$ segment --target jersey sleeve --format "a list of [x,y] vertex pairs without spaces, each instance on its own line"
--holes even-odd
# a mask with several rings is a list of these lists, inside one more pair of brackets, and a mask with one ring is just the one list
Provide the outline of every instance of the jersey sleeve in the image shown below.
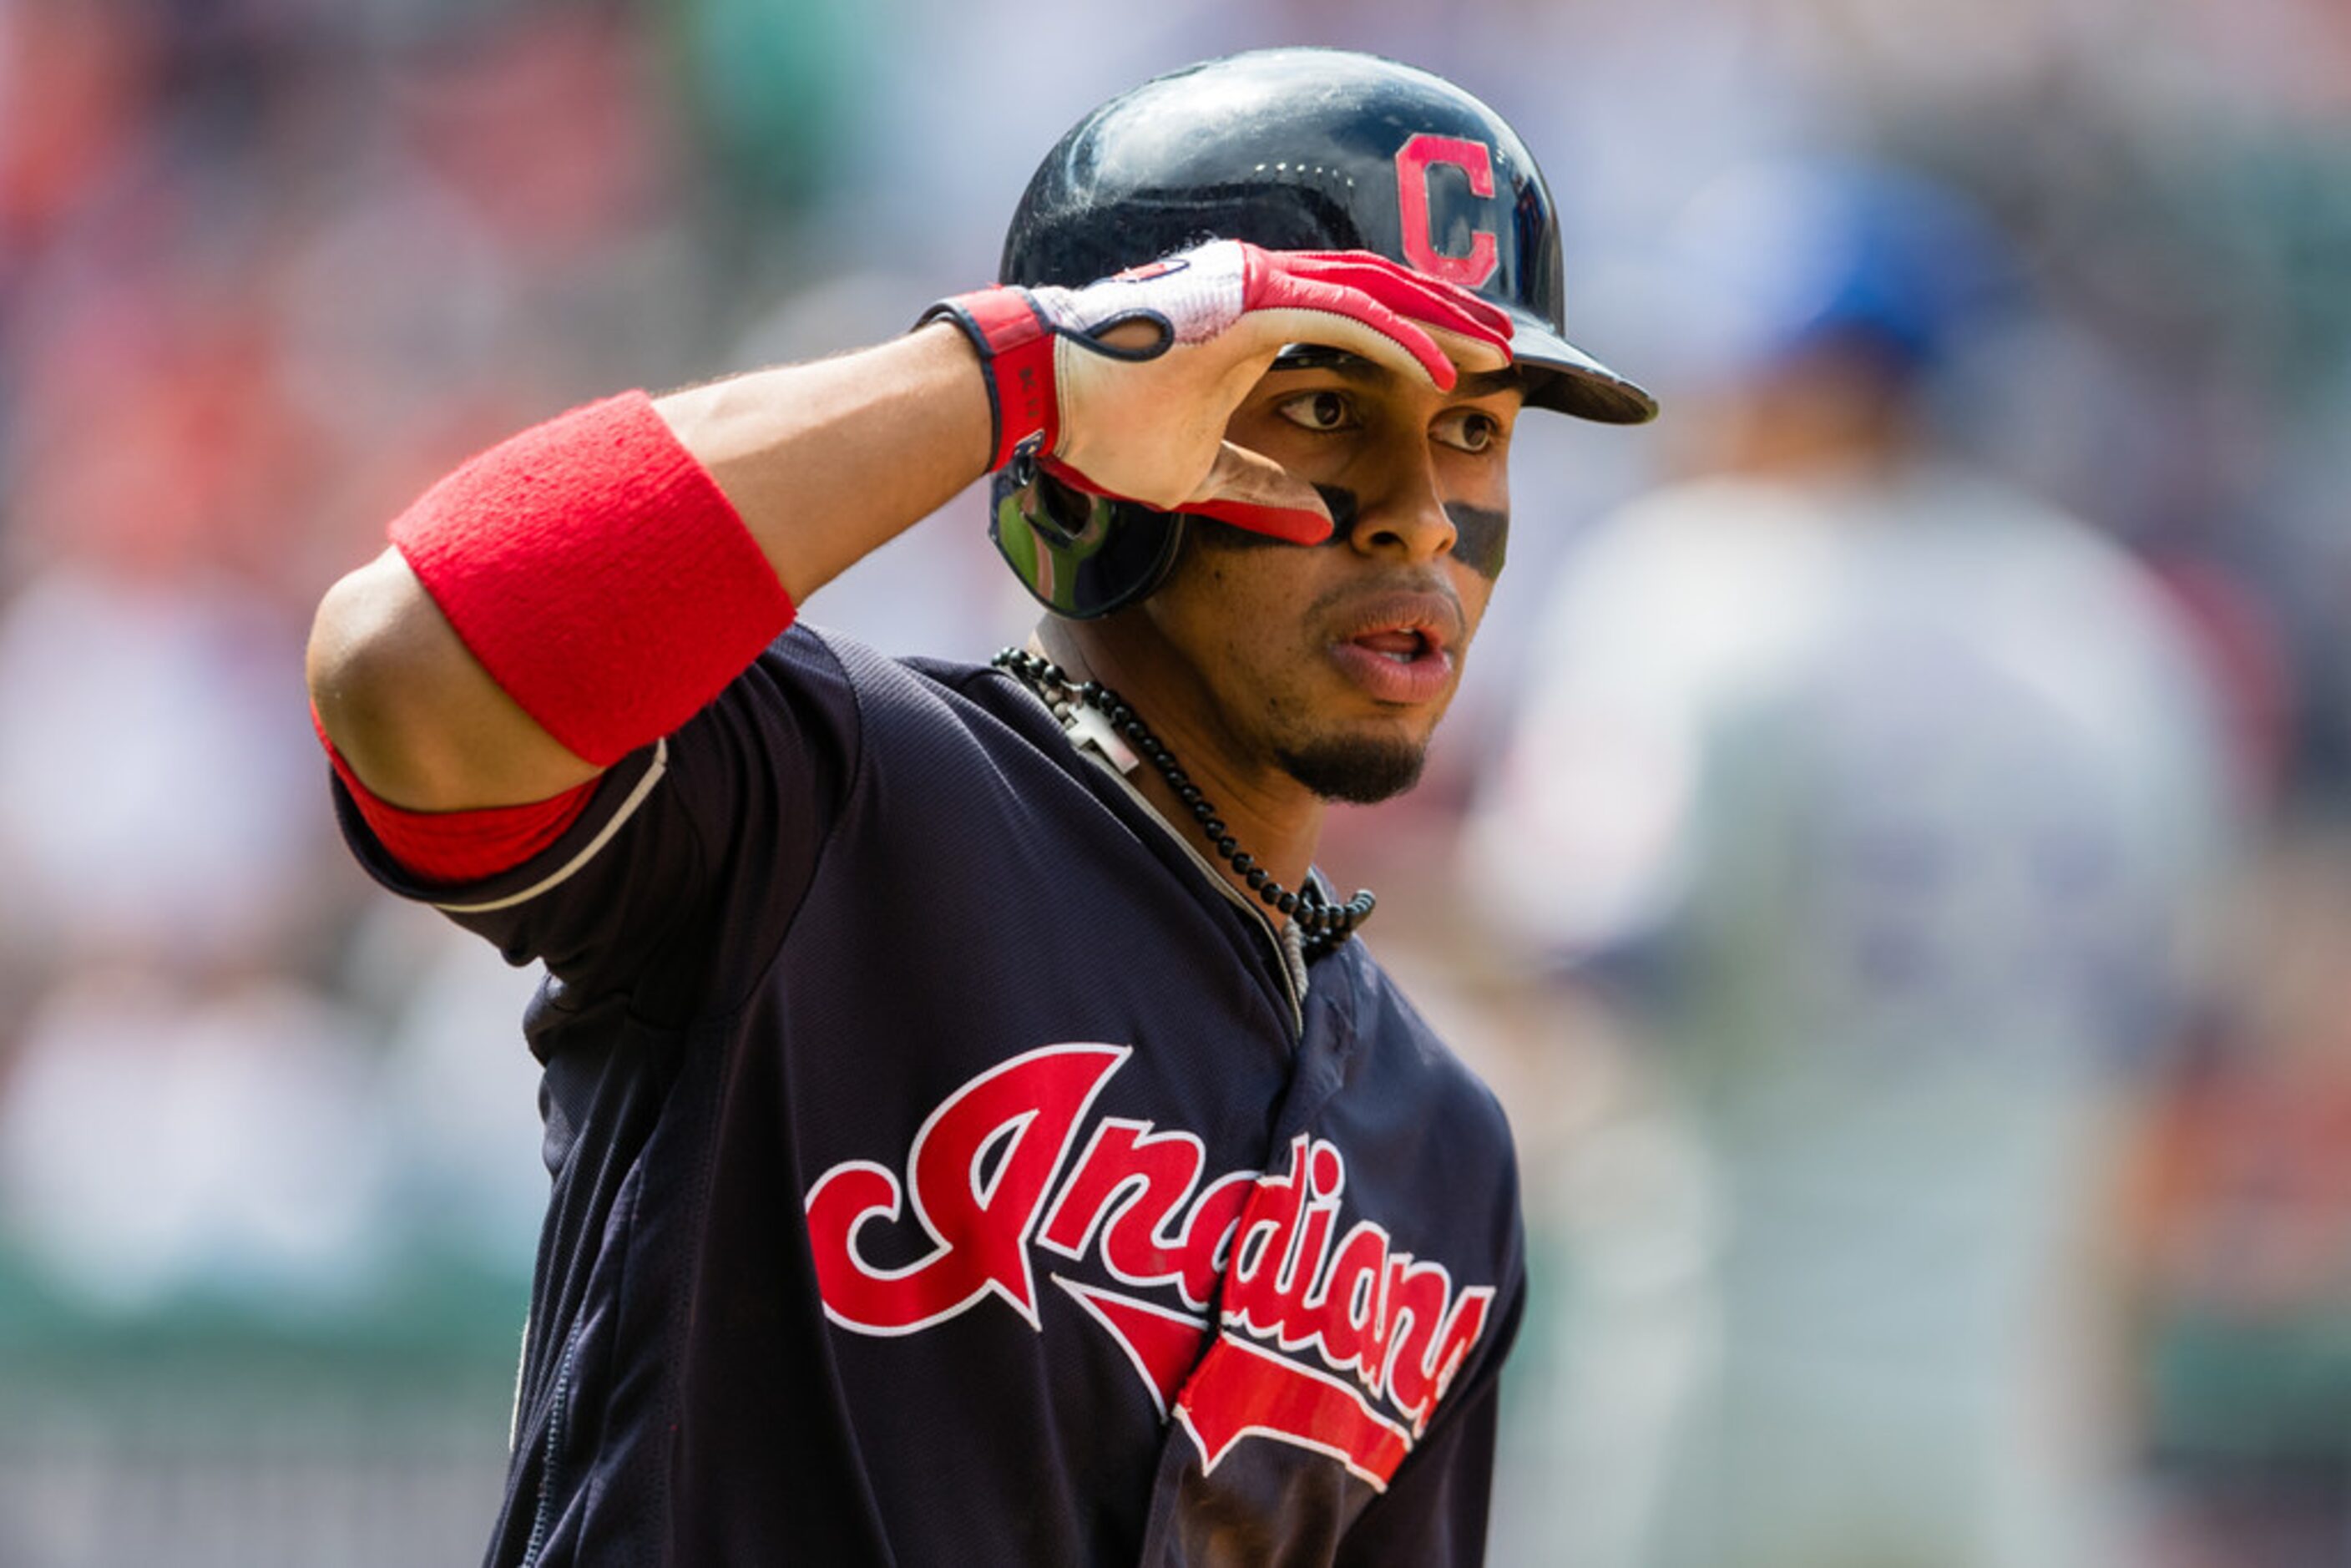
[[340,827],[362,867],[391,892],[433,906],[495,944],[513,965],[538,960],[583,1002],[611,992],[630,992],[632,1009],[651,1023],[682,1023],[691,1013],[726,1009],[747,995],[787,929],[852,788],[862,749],[856,696],[841,664],[820,635],[799,627],[781,637],[712,703],[669,737],[623,758],[604,773],[584,810],[551,844],[524,862],[476,883],[433,883],[402,866],[379,841],[340,779],[333,782]]

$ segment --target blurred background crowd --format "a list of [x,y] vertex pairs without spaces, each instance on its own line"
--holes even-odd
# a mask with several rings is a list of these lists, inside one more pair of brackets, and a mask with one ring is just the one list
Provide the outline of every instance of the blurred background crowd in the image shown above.
[[[1420,792],[1335,820],[1325,866],[1384,895],[1366,939],[1503,1094],[1523,1147],[1536,1291],[1509,1396],[1496,1562],[1825,1568],[2351,1563],[2351,14],[2336,0],[1347,0],[1183,1],[1115,12],[1061,0],[0,0],[0,1564],[432,1564],[476,1559],[494,1506],[540,1195],[533,1075],[516,1022],[533,977],[363,883],[337,842],[300,680],[310,607],[414,493],[469,451],[579,401],[873,341],[992,273],[1003,220],[1041,152],[1088,106],[1160,68],[1259,44],[1336,42],[1430,66],[1494,103],[1545,160],[1566,225],[1571,332],[1659,393],[1667,418],[1636,433],[1531,419],[1520,428],[1513,562]],[[1030,619],[969,497],[892,546],[808,611],[892,650],[985,656]]]

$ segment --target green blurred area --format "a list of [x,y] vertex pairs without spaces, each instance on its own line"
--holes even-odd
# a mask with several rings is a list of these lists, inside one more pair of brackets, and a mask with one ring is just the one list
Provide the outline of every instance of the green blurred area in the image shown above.
[[515,1279],[451,1267],[405,1269],[392,1285],[347,1311],[295,1319],[261,1313],[249,1302],[190,1295],[127,1313],[99,1312],[62,1294],[18,1253],[0,1249],[0,1561],[15,1568],[103,1568],[138,1563],[416,1568],[477,1558],[499,1496],[525,1296]]

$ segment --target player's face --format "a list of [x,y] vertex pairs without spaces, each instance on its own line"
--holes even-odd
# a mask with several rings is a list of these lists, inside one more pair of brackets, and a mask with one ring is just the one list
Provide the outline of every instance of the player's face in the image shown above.
[[1466,654],[1503,563],[1509,517],[1507,452],[1522,396],[1512,376],[1467,377],[1449,393],[1408,381],[1374,364],[1343,356],[1312,369],[1278,369],[1264,376],[1229,423],[1228,440],[1272,458],[1322,492],[1338,522],[1329,543],[1302,549],[1217,523],[1193,520],[1176,572],[1144,608],[1198,675],[1238,763],[1279,768],[1326,799],[1384,800],[1415,782],[1431,735],[1457,689]]

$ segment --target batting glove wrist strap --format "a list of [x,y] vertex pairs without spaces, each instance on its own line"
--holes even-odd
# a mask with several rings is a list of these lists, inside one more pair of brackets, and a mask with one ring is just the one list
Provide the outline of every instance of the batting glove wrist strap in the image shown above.
[[1053,324],[1037,308],[1031,291],[1016,287],[996,287],[940,301],[925,311],[919,325],[946,318],[964,330],[979,357],[990,403],[992,432],[988,468],[991,472],[1006,465],[1024,440],[1040,435],[1042,448],[1050,451],[1060,432],[1055,388]]

